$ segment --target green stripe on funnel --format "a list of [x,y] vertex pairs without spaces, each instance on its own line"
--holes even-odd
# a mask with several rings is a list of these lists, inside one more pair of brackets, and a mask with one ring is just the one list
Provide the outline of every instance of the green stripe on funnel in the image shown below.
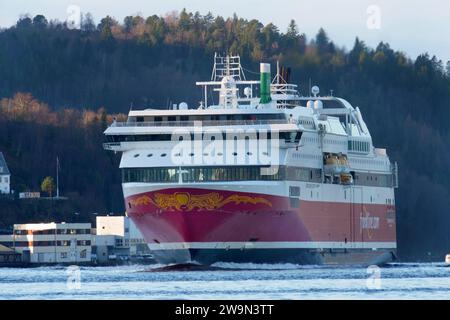
[[270,68],[270,64],[262,63],[260,65],[260,103],[263,104],[269,103],[271,101],[270,90],[270,83],[271,79]]

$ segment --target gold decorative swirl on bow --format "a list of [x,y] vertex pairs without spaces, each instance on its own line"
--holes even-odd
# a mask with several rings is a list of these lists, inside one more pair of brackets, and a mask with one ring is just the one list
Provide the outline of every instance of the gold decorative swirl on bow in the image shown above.
[[211,193],[199,195],[195,195],[185,192],[176,192],[172,194],[168,194],[156,193],[153,198],[146,195],[139,197],[130,201],[130,203],[133,207],[152,204],[158,208],[167,210],[170,209],[178,211],[191,211],[196,208],[200,209],[209,210],[218,209],[229,203],[240,204],[263,204],[272,208],[272,203],[263,197],[254,197],[239,195],[232,195],[225,198],[218,193]]

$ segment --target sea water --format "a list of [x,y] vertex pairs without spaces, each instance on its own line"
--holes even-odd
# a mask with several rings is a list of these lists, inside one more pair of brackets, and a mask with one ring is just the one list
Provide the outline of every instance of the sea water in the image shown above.
[[305,266],[290,264],[251,264],[217,263],[211,268],[178,271],[171,268],[166,270],[160,265],[144,266],[140,265],[105,267],[90,267],[64,266],[28,268],[0,268],[0,299],[450,299],[450,268],[441,263],[409,264],[391,264],[382,268],[310,266]]

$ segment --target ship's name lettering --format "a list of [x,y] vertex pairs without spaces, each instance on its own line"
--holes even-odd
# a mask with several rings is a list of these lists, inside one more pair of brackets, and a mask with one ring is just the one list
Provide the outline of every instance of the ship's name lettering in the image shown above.
[[379,217],[361,217],[360,224],[361,222],[361,229],[379,229]]

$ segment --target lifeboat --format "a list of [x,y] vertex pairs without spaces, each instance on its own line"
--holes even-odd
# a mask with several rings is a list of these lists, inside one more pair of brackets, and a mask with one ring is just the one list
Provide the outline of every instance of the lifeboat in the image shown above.
[[340,176],[340,178],[341,184],[348,185],[353,184],[353,178],[351,174],[347,173],[342,173]]

